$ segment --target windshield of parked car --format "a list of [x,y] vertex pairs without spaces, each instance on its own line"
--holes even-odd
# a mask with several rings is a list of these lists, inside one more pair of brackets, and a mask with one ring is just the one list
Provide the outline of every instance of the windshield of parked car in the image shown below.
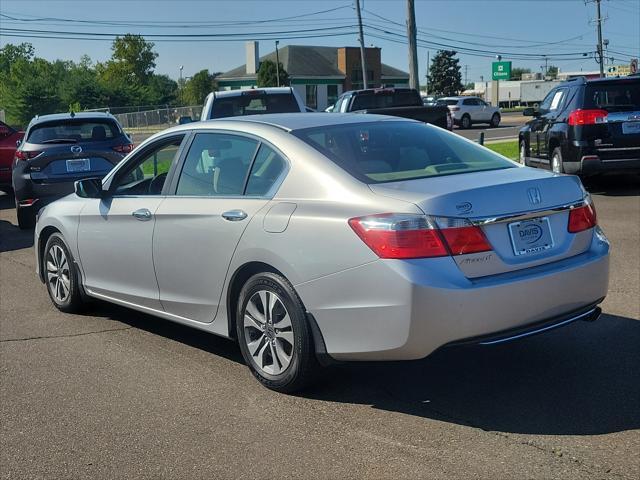
[[517,167],[514,163],[501,156],[438,127],[416,122],[387,121],[327,126],[299,130],[292,133],[322,153],[353,176],[366,183],[380,183]]
[[380,91],[356,95],[351,106],[351,111],[408,106],[418,106],[423,105],[418,93],[414,91],[400,91],[382,90]]
[[48,122],[36,125],[31,128],[28,135],[27,142],[36,144],[59,143],[94,142],[112,139],[119,135],[119,129],[113,121],[97,119],[65,119],[61,120]]
[[596,82],[591,84],[587,84],[585,91],[585,103],[584,108],[596,108],[603,109],[614,112],[619,111],[640,110],[640,79],[637,80],[623,80],[609,83],[607,82]]
[[300,108],[293,94],[289,93],[275,94],[268,94],[256,92],[249,90],[239,95],[235,96],[218,98],[214,100],[211,116],[213,119],[230,117],[272,113],[283,113],[300,112]]

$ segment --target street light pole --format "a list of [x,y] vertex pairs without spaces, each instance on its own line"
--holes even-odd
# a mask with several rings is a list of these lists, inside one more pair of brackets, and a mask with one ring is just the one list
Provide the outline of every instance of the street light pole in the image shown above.
[[179,83],[180,87],[179,91],[180,95],[180,98],[179,98],[181,106],[182,106],[183,100],[183,81],[182,77],[183,69],[184,68],[183,65],[180,65],[179,68]]
[[276,64],[277,82],[277,86],[280,87],[279,67],[279,52],[278,48],[279,42],[277,39],[275,42],[276,60]]

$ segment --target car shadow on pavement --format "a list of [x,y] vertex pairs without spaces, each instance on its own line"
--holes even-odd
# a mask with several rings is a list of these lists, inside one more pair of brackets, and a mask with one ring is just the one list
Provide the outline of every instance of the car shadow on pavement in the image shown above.
[[0,252],[4,252],[33,247],[34,242],[34,235],[33,230],[21,230],[15,225],[5,220],[0,220]]
[[489,347],[452,347],[443,349],[420,361],[387,363],[345,364],[332,368],[324,381],[302,396],[319,400],[370,405],[374,408],[501,432],[546,435],[586,435],[603,434],[640,428],[640,321],[611,315],[604,315],[595,323],[579,322],[556,331],[504,345]]
[[7,193],[0,192],[0,210],[7,210],[15,208],[15,199],[13,195],[14,194],[5,194]]
[[194,328],[113,304],[93,299],[84,314],[90,316],[100,317],[120,322],[135,328],[193,347],[238,363],[244,363],[239,348],[235,342],[225,338],[198,330]]
[[607,196],[640,196],[640,175],[632,175],[610,175],[599,177],[583,179],[584,185],[591,194],[599,194]]

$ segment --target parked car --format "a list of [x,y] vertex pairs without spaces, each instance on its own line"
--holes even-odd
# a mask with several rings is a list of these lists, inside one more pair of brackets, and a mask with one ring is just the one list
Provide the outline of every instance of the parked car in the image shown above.
[[550,169],[557,173],[568,173],[586,176],[610,172],[640,173],[640,77],[630,77],[587,80],[582,77],[562,83],[549,92],[538,108],[528,108],[523,111],[524,115],[535,116],[519,131],[520,161],[527,165]]
[[11,171],[14,158],[17,148],[24,135],[24,131],[19,131],[0,121],[0,190],[8,193],[12,193]]
[[375,115],[310,113],[256,116],[187,124],[171,128],[149,138],[103,179],[86,179],[76,182],[76,193],[45,207],[40,213],[35,232],[38,273],[56,307],[65,313],[79,310],[88,296],[98,298],[234,339],[254,376],[264,385],[278,391],[295,391],[311,381],[320,366],[334,360],[405,360],[423,358],[442,346],[463,341],[490,345],[528,336],[581,319],[595,319],[607,291],[609,242],[596,224],[595,208],[577,176],[562,176],[524,167],[446,130],[410,120]]
[[454,124],[459,126],[465,129],[470,128],[473,124],[486,123],[493,127],[498,127],[501,120],[501,110],[497,107],[495,107],[481,99],[477,97],[462,96],[460,97],[443,97],[438,99],[437,104],[449,106],[448,107],[453,117]]
[[427,95],[429,96],[424,96],[422,97],[423,105],[428,106],[433,106],[437,105],[437,101],[438,99],[437,97],[432,95]]
[[290,113],[307,111],[303,101],[292,87],[268,87],[266,88],[212,92],[206,97],[200,119],[204,120],[240,116],[274,113]]
[[331,111],[333,113],[346,113],[351,112],[387,115],[417,120],[451,130],[453,126],[452,119],[447,108],[442,106],[425,106],[417,90],[405,88],[376,88],[371,89],[347,91],[339,97]]
[[12,181],[16,202],[16,210],[19,227],[23,229],[32,228],[35,222],[37,211],[44,206],[74,191],[74,182],[85,177],[103,177],[127,154],[133,150],[133,144],[114,117],[108,113],[94,112],[83,112],[75,114],[70,113],[46,115],[35,117],[27,127],[23,141],[15,153],[15,158],[12,174]]

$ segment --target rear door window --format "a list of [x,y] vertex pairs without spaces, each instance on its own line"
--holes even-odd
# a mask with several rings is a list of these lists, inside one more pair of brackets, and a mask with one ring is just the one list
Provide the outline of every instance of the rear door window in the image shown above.
[[195,137],[190,147],[178,180],[176,195],[193,196],[234,196],[243,194],[246,179],[258,146],[258,141],[246,137],[217,133],[199,133]]
[[29,133],[27,141],[34,144],[96,142],[110,140],[120,135],[120,130],[115,122],[106,120],[98,120],[67,119],[56,121],[48,122],[36,125],[32,127]]

